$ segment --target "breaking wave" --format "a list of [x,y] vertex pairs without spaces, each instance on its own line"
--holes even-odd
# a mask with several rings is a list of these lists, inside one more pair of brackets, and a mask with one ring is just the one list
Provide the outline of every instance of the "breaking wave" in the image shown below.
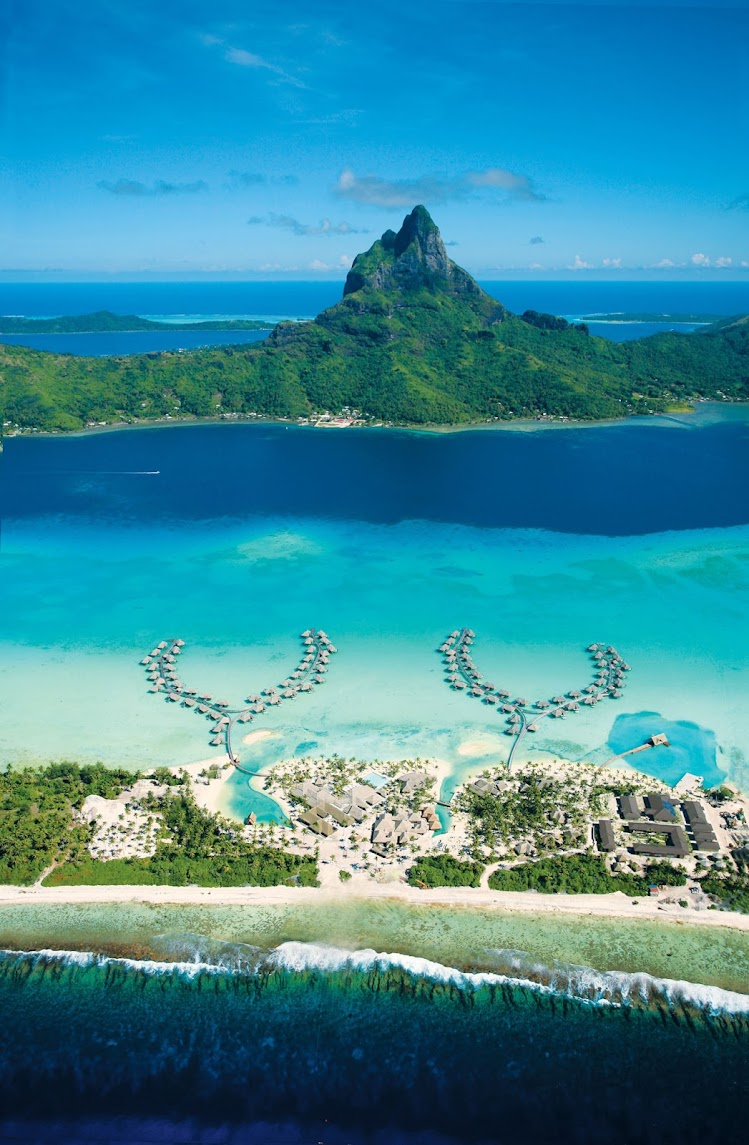
[[363,949],[353,951],[317,943],[287,941],[267,952],[248,944],[223,942],[196,934],[158,935],[150,944],[163,957],[152,959],[121,957],[72,950],[0,951],[0,967],[57,968],[102,968],[147,975],[195,979],[201,976],[243,976],[259,978],[300,975],[384,977],[396,974],[413,982],[443,986],[475,994],[484,991],[518,991],[595,1006],[638,1009],[687,1009],[709,1016],[729,1015],[749,1019],[749,995],[715,986],[653,976],[644,972],[605,971],[560,962],[548,966],[514,950],[485,951],[484,962],[491,962],[493,969],[462,969],[414,955]]

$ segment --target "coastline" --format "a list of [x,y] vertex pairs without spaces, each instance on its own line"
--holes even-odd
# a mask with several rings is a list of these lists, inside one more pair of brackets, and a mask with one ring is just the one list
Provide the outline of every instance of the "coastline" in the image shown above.
[[530,892],[491,891],[478,888],[437,888],[426,891],[401,884],[376,884],[354,879],[332,892],[330,887],[251,887],[205,888],[194,886],[145,886],[141,885],[30,887],[0,885],[0,908],[10,906],[72,905],[78,907],[134,902],[157,905],[250,906],[329,905],[335,903],[395,902],[413,905],[475,909],[536,915],[553,915],[572,921],[593,917],[633,921],[638,918],[684,925],[749,931],[749,915],[717,910],[700,912],[664,909],[650,900],[631,900],[619,891],[609,895],[553,895]]
[[[701,428],[701,424],[713,424],[724,419],[721,413],[707,421],[691,425],[687,419],[696,419],[714,407],[716,411],[737,408],[749,411],[749,401],[696,401],[690,411],[627,415],[620,418],[595,420],[567,418],[563,420],[517,419],[490,422],[482,421],[453,424],[363,424],[340,427],[348,430],[405,433],[443,436],[455,433],[476,432],[533,432],[551,430],[608,428],[617,426],[656,427],[664,428],[673,425],[684,429]],[[297,430],[315,430],[319,426],[300,424],[291,419],[231,414],[219,417],[158,419],[116,423],[67,431],[32,432],[24,430],[5,431],[2,438],[71,439],[115,432],[210,426],[246,426],[250,425],[281,426]]]

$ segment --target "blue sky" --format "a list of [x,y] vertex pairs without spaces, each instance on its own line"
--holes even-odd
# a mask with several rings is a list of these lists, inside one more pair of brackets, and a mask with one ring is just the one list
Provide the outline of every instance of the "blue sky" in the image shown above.
[[745,4],[628,3],[505,3],[500,0],[377,0],[369,5],[326,0],[6,0],[0,20],[4,157],[0,174],[0,269],[58,273],[245,274],[249,277],[343,277],[352,257],[419,201],[430,208],[456,260],[480,276],[749,277],[749,6]]

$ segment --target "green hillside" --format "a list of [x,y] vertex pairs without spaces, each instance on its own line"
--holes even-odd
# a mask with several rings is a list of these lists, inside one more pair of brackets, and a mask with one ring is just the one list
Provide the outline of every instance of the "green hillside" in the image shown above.
[[588,335],[587,330],[529,310],[522,318],[511,314],[447,256],[440,234],[425,208],[417,206],[397,233],[388,231],[354,261],[340,302],[309,323],[280,322],[263,343],[176,353],[163,352],[119,358],[91,359],[37,352],[17,347],[0,347],[4,421],[18,427],[71,430],[90,422],[257,413],[273,417],[303,417],[322,410],[356,409],[365,418],[404,424],[455,423],[542,416],[600,419],[657,411],[694,398],[749,399],[749,321],[737,318],[700,334],[669,333],[619,344]]
[[179,323],[160,322],[135,315],[121,315],[106,311],[100,311],[90,314],[44,318],[32,318],[16,316],[0,316],[0,337],[4,334],[46,334],[119,332],[202,330],[258,330],[271,328],[269,323],[255,320],[239,319],[220,321],[210,320]]

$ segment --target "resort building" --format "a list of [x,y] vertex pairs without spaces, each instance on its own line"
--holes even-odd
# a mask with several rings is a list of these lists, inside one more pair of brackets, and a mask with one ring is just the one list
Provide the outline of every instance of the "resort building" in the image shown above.
[[674,803],[660,794],[656,793],[646,795],[646,807],[644,812],[647,816],[655,821],[662,822],[676,822],[676,807]]
[[597,825],[597,838],[599,850],[603,852],[613,852],[616,848],[616,844],[612,822],[607,819],[601,819]]
[[632,853],[641,855],[674,858],[684,858],[691,852],[686,833],[682,825],[678,824],[658,823],[648,820],[644,821],[629,821],[626,825],[626,830],[633,833],[665,837],[665,843],[657,842],[641,842],[637,840],[632,843],[631,848]]
[[620,813],[623,819],[634,820],[639,819],[643,812],[643,805],[642,801],[639,797],[632,795],[625,795],[618,798],[618,802]]

